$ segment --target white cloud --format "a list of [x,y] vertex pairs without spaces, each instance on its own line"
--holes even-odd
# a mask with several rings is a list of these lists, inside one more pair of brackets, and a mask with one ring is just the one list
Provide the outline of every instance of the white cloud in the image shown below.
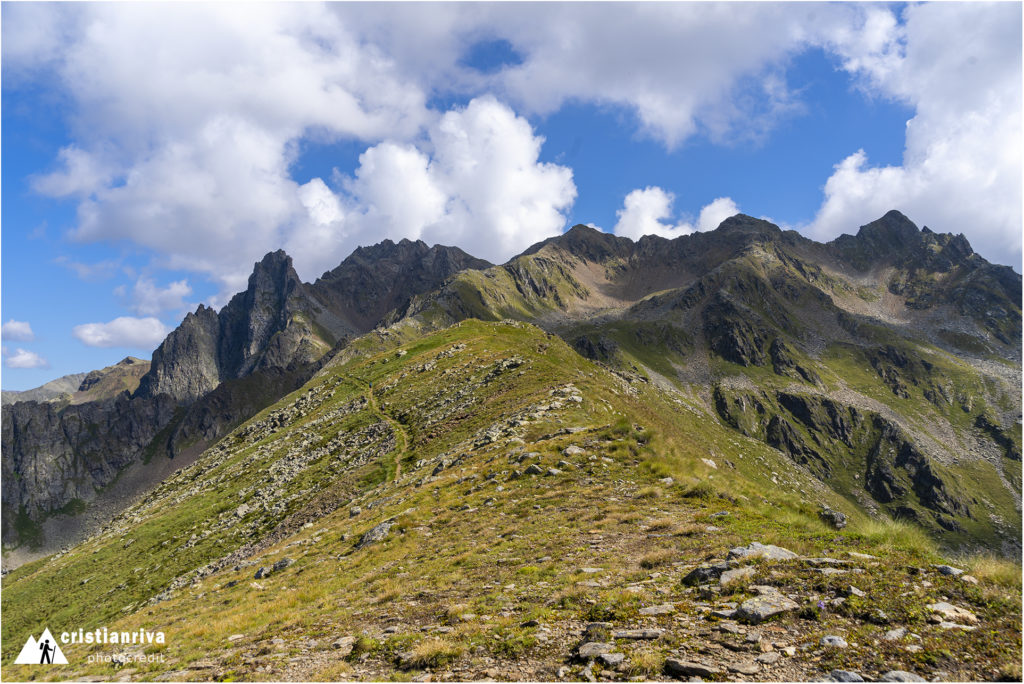
[[739,213],[739,209],[732,199],[727,197],[717,198],[701,209],[696,225],[683,221],[675,225],[671,224],[673,214],[672,208],[675,198],[674,194],[656,186],[649,186],[643,189],[635,189],[625,197],[623,209],[617,212],[618,220],[613,230],[615,234],[636,240],[645,235],[657,235],[670,239],[700,231],[714,230],[725,219]]
[[38,354],[34,352],[20,348],[17,348],[14,354],[8,354],[8,350],[4,348],[5,357],[4,362],[7,367],[12,368],[47,368],[50,366],[49,362]]
[[[75,239],[92,242],[128,241],[155,252],[158,266],[183,268],[211,275],[229,292],[245,285],[248,265],[304,228],[295,222],[304,219],[303,195],[289,173],[301,140],[329,142],[343,138],[403,140],[415,135],[436,116],[426,108],[424,89],[400,75],[389,58],[351,33],[342,17],[321,4],[260,4],[244,9],[229,5],[73,5],[20,10],[12,15],[19,25],[4,21],[5,69],[25,71],[49,65],[74,104],[70,123],[76,142],[61,150],[55,170],[34,178],[34,189],[47,195],[80,197]],[[52,40],[58,26],[65,42]],[[39,27],[21,35],[18,27]]]
[[319,272],[338,263],[338,244],[347,250],[386,238],[422,239],[428,243],[455,244],[474,255],[500,263],[533,243],[558,233],[565,225],[565,213],[577,195],[570,168],[538,161],[543,139],[535,135],[529,123],[492,97],[474,98],[465,108],[449,111],[428,130],[428,139],[416,145],[386,142],[370,148],[362,155],[354,176],[343,180],[341,196],[335,195],[318,179],[302,188],[308,218],[286,246],[301,272]]
[[34,333],[29,322],[21,321],[10,319],[0,327],[0,333],[4,339],[19,341],[30,341],[34,340]]
[[[35,4],[4,8],[4,73],[60,82],[71,105],[71,139],[50,171],[33,179],[37,191],[79,201],[73,237],[86,242],[129,243],[155,255],[153,266],[203,273],[220,283],[219,302],[245,285],[251,263],[283,245],[306,280],[335,265],[357,245],[404,237],[455,244],[495,262],[561,229],[576,192],[570,168],[539,162],[542,140],[516,112],[545,115],[571,102],[633,113],[640,130],[672,148],[696,135],[731,144],[761,138],[802,105],[785,77],[792,58],[817,46],[838,57],[866,95],[898,98],[916,109],[902,166],[876,169],[853,150],[826,185],[826,199],[810,231],[820,238],[848,231],[894,207],[938,230],[962,231],[987,255],[1020,245],[1020,7],[1014,4],[974,6],[944,3],[906,7],[904,24],[884,5],[830,3],[356,4]],[[636,207],[620,215],[621,230],[674,234],[711,227],[736,207],[725,197],[710,203],[694,221],[672,218],[670,194],[635,196]],[[353,175],[340,180],[292,176],[303,145],[354,139],[367,146]],[[523,61],[486,75],[461,62],[469,45],[493,38],[507,40]],[[439,113],[426,105],[432,97],[477,97],[468,108]]]
[[731,198],[727,197],[720,197],[703,207],[700,212],[697,225],[697,231],[703,231],[714,230],[726,219],[740,213],[739,208]]
[[818,239],[829,239],[881,216],[896,207],[917,223],[941,232],[965,233],[977,251],[998,262],[1021,265],[1021,11],[1020,4],[936,3],[909,6],[904,10],[905,25],[899,25],[889,10],[875,8],[861,30],[838,37],[836,50],[845,57],[844,65],[861,79],[862,86],[914,105],[916,115],[908,123],[902,165],[872,166],[862,149],[839,161],[825,186],[825,200],[808,230]]
[[[165,311],[182,309],[189,305],[184,298],[192,294],[192,289],[186,279],[175,281],[162,288],[156,285],[153,279],[145,277],[139,277],[133,287],[130,300],[129,308],[136,313],[144,316],[158,314]],[[116,288],[115,293],[123,296],[127,295],[123,287]]]
[[74,326],[73,335],[87,346],[107,348],[112,347],[132,347],[141,349],[152,350],[165,338],[170,331],[160,320],[154,317],[137,318],[133,317],[119,317],[107,323],[90,323]]

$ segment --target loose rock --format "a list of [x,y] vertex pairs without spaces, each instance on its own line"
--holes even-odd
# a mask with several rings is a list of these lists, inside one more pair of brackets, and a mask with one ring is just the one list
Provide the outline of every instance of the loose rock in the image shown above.
[[798,609],[799,605],[794,601],[778,593],[766,593],[766,594],[750,599],[742,603],[737,609],[734,617],[738,620],[751,624],[757,624],[777,615]]
[[758,542],[753,542],[745,547],[737,547],[730,550],[727,558],[731,560],[736,559],[744,559],[765,558],[771,560],[785,560],[798,558],[797,554],[787,549],[773,545],[765,545]]
[[970,624],[977,624],[979,620],[975,614],[962,608],[953,605],[947,602],[939,602],[927,605],[928,610],[945,619],[946,621]]
[[898,670],[885,672],[879,679],[879,681],[886,682],[925,682],[926,680],[918,675],[910,672]]
[[675,607],[671,604],[666,603],[643,608],[639,610],[639,615],[652,616],[658,616],[671,614],[676,612]]
[[667,675],[678,678],[695,676],[700,677],[709,677],[714,675],[721,674],[721,670],[715,667],[699,663],[689,661],[685,661],[674,658],[666,658],[664,665],[664,670]]
[[394,524],[392,521],[386,521],[377,525],[363,535],[355,548],[360,549],[371,544],[379,542],[386,538],[390,530]]
[[848,647],[848,644],[844,638],[834,635],[828,635],[821,638],[818,644],[823,647],[842,648]]
[[577,653],[580,659],[587,660],[595,658],[603,654],[610,653],[614,650],[615,646],[611,643],[597,642],[588,642],[579,646]]

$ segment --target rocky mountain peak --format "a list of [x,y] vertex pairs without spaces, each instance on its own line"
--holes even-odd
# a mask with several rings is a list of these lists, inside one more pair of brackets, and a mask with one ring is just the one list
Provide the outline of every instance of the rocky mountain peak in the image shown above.
[[577,224],[563,234],[535,244],[523,252],[523,256],[534,254],[549,245],[555,246],[575,256],[591,262],[601,262],[614,257],[627,257],[634,252],[635,244],[631,239],[604,232],[587,225]]
[[737,214],[726,219],[712,232],[731,233],[737,233],[746,235],[775,237],[781,235],[782,231],[779,227],[768,221],[743,214]]
[[920,231],[914,223],[899,211],[894,209],[889,211],[879,219],[860,227],[856,237],[863,242],[868,242],[880,248],[895,248],[901,250],[909,246],[916,245],[920,239]]

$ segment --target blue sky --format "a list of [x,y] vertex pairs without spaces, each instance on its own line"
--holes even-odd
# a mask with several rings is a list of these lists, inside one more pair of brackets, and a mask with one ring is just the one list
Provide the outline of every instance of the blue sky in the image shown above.
[[251,6],[3,3],[2,254],[3,388],[24,390],[61,375],[109,365],[129,354],[147,359],[164,334],[201,302],[219,306],[242,287],[255,259],[283,246],[305,280],[312,280],[360,245],[404,237],[454,245],[497,263],[578,222],[632,237],[654,232],[668,237],[711,228],[738,210],[825,241],[896,208],[938,232],[963,232],[987,259],[1021,268],[1021,9],[1018,3],[859,4],[757,3],[354,5],[284,4]]

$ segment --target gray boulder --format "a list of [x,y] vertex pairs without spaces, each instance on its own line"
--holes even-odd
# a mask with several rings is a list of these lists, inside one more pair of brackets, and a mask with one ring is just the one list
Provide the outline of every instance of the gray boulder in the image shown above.
[[394,526],[394,521],[386,521],[377,525],[363,535],[355,547],[360,549],[371,544],[379,542],[386,538],[390,530]]
[[745,547],[738,547],[731,549],[727,557],[730,560],[764,558],[770,560],[786,560],[798,558],[798,554],[784,548],[772,545],[765,545],[758,542],[753,542]]

